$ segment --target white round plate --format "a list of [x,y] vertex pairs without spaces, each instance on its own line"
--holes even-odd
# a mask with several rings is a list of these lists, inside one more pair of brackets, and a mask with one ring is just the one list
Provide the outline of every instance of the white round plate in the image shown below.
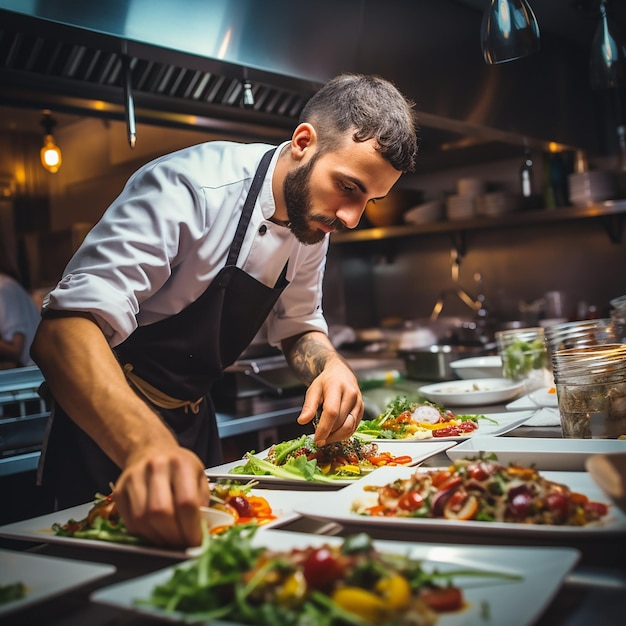
[[483,356],[466,358],[450,362],[450,366],[461,379],[500,377],[502,373],[502,361],[500,356]]
[[445,406],[473,406],[486,405],[506,402],[517,396],[524,388],[524,382],[514,382],[504,378],[480,378],[455,381],[448,381],[419,387],[418,392],[432,402]]

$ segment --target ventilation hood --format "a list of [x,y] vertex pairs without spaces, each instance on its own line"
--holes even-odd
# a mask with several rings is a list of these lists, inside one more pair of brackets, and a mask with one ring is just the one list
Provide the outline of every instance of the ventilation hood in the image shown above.
[[[392,4],[373,0],[161,0],[111,0],[94,4],[69,0],[0,0],[0,100],[2,104],[124,119],[124,61],[130,64],[137,122],[206,129],[252,139],[287,139],[307,99],[330,77],[346,70],[380,74],[390,79],[415,102],[421,126],[421,153],[439,152],[450,166],[451,149],[469,149],[499,158],[512,147],[517,155],[522,142],[544,147],[550,142],[594,151],[597,134],[591,91],[581,87],[580,75],[587,62],[587,52],[542,33],[542,54],[501,66],[485,66],[479,47],[481,12],[454,0],[395,0]],[[241,106],[242,82],[246,77],[252,83],[255,105],[250,109]]]

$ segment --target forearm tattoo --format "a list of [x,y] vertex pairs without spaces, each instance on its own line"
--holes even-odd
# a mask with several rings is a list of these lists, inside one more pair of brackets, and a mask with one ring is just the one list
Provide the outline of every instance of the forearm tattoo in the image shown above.
[[297,340],[292,349],[290,355],[290,363],[294,371],[301,381],[308,385],[321,373],[325,366],[329,356],[337,356],[336,352],[309,335],[305,334]]

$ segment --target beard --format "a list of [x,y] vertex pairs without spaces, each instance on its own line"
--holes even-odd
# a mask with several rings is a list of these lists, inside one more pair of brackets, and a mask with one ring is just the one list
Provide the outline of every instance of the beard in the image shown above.
[[345,230],[344,224],[340,220],[313,213],[310,186],[311,174],[318,155],[314,155],[309,162],[287,173],[283,186],[284,197],[291,231],[300,242],[308,245],[320,243],[327,234],[319,229],[311,229],[309,225],[312,220],[328,226],[337,231]]

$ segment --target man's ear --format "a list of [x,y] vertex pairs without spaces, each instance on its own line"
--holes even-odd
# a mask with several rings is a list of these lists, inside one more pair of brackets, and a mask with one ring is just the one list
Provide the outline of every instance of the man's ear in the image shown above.
[[317,141],[317,137],[315,129],[310,123],[301,123],[295,129],[292,136],[291,145],[292,157],[297,160],[301,160],[310,151],[315,148]]

